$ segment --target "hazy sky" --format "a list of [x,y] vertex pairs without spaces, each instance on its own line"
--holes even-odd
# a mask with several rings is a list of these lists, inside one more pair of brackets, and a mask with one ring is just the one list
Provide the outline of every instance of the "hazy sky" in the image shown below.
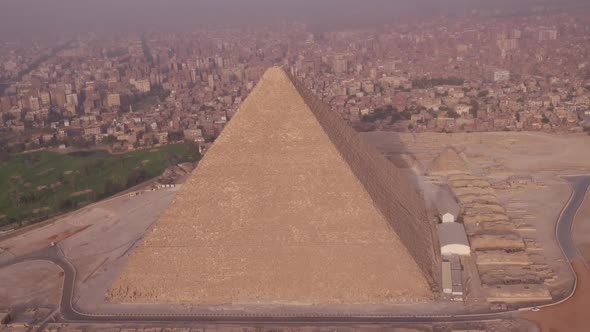
[[143,29],[148,27],[179,28],[201,24],[221,24],[263,23],[282,18],[291,18],[305,20],[315,24],[325,23],[327,25],[392,20],[401,17],[407,18],[417,16],[437,15],[458,10],[464,11],[474,7],[499,8],[510,8],[525,7],[540,3],[585,2],[589,0],[92,0],[0,0],[0,34],[4,36],[16,34],[23,35],[62,31],[91,31],[121,29]]

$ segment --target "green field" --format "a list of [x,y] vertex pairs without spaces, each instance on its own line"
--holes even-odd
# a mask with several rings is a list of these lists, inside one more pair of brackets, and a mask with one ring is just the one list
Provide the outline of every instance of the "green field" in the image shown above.
[[175,144],[152,149],[113,155],[105,151],[86,151],[68,154],[62,154],[45,151],[31,153],[12,155],[9,160],[0,162],[0,223],[0,227],[9,225],[13,228],[40,221],[112,195],[151,178],[158,176],[169,166],[180,162],[197,161],[200,157],[194,145],[186,144]]

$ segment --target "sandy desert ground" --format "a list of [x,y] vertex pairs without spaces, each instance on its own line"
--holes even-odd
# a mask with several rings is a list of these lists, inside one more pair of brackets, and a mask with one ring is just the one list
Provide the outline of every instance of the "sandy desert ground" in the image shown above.
[[496,176],[518,172],[536,173],[543,172],[582,172],[590,170],[590,156],[584,153],[590,140],[590,136],[582,134],[556,135],[534,132],[505,132],[444,134],[434,133],[422,133],[416,134],[388,132],[370,132],[361,134],[366,139],[373,143],[382,151],[387,153],[396,152],[415,156],[420,165],[425,166],[445,147],[452,146],[464,151],[476,173],[481,172]]
[[541,328],[541,332],[559,332],[563,331],[572,332],[584,332],[588,331],[587,309],[590,305],[590,271],[580,259],[572,264],[578,276],[577,292],[570,299],[561,305],[542,309],[538,312],[526,312],[520,315],[523,318],[534,322]]
[[[590,137],[580,135],[554,136],[543,134],[519,133],[445,134],[422,134],[418,135],[374,132],[362,134],[396,163],[421,174],[427,173],[431,162],[441,151],[450,146],[459,150],[468,162],[469,172],[493,184],[504,181],[511,176],[531,175],[537,185],[520,188],[496,189],[496,196],[511,218],[519,220],[522,226],[519,231],[524,237],[536,240],[544,251],[536,257],[551,267],[558,275],[557,281],[551,285],[551,294],[558,297],[566,293],[572,282],[570,270],[563,258],[554,237],[554,224],[561,209],[569,197],[569,187],[559,176],[590,173],[590,157],[584,152],[590,141]],[[146,193],[135,197],[124,196],[83,209],[56,222],[12,239],[0,241],[0,248],[5,249],[0,255],[0,262],[46,247],[53,241],[58,242],[79,272],[76,303],[79,307],[92,311],[108,311],[110,307],[104,300],[107,290],[124,264],[128,255],[142,238],[144,233],[173,200],[178,188]],[[3,278],[24,288],[39,281],[34,275],[56,275],[60,272],[41,266],[26,266],[40,273],[27,273],[15,270],[2,271]],[[581,248],[590,248],[590,227],[587,222],[577,220],[576,239]],[[62,284],[59,279],[45,278],[46,287],[56,289]],[[51,295],[44,296],[49,304],[57,302]],[[20,305],[36,299],[34,293],[30,300],[16,301]],[[462,304],[452,302],[453,309],[461,308]],[[590,211],[590,203],[586,202],[583,210]],[[415,307],[411,311],[419,312],[425,308]],[[443,312],[446,308],[442,306],[433,310]],[[367,308],[378,311],[388,308]],[[162,308],[155,307],[149,309],[157,311]],[[16,293],[11,298],[22,296]]]
[[[111,279],[115,276],[127,253],[142,237],[147,228],[156,220],[160,212],[171,203],[177,191],[177,188],[149,192],[133,197],[124,195],[98,203],[78,211],[59,220],[16,237],[0,241],[0,248],[4,249],[0,257],[0,263],[14,257],[28,254],[50,246],[51,242],[57,243],[78,272],[78,280],[76,294],[84,294],[84,301],[102,302]],[[54,297],[47,297],[47,303],[58,304],[62,280],[47,276],[49,272],[56,276],[62,270],[49,263],[36,263],[32,262],[4,268],[1,274],[0,285],[14,284],[14,289],[39,289],[33,293],[45,294],[52,288],[57,296],[57,300],[50,302]],[[26,304],[29,297],[21,296],[18,290],[5,304],[3,295],[0,308]],[[32,286],[40,283],[41,288]],[[1,286],[2,292],[7,288]],[[103,282],[106,276],[107,282]]]
[[[506,209],[508,215],[520,225],[519,232],[523,237],[535,242],[542,250],[532,258],[547,264],[557,275],[557,279],[549,285],[554,299],[564,298],[573,286],[573,278],[568,265],[565,261],[555,239],[554,231],[555,223],[562,208],[569,198],[570,188],[561,176],[585,174],[590,173],[590,156],[585,152],[590,141],[590,137],[583,135],[556,136],[538,133],[494,133],[441,135],[424,134],[366,133],[365,137],[373,142],[385,153],[390,155],[394,162],[405,165],[415,173],[427,175],[433,159],[444,149],[448,147],[456,148],[468,162],[468,171],[493,183],[501,183],[511,176],[524,177],[530,176],[535,184],[518,187],[496,186],[496,194],[500,202]],[[590,271],[581,259],[573,263],[578,276],[577,291],[571,299],[560,305],[544,308],[539,312],[528,312],[521,316],[538,324],[542,331],[587,331],[588,327],[584,315],[584,308],[588,308]],[[590,199],[586,199],[576,216],[573,231],[575,243],[582,252],[586,261],[590,260]]]
[[39,261],[14,265],[0,269],[0,308],[8,308],[16,306],[31,307],[44,307],[56,305],[60,301],[63,278],[63,271],[58,267],[48,262]]
[[574,240],[583,257],[575,261],[573,265],[578,277],[576,293],[570,299],[563,303],[554,307],[545,308],[538,312],[529,312],[522,315],[523,318],[529,319],[539,325],[542,331],[570,331],[574,332],[579,331],[588,331],[588,324],[586,315],[586,310],[590,305],[590,200],[590,195],[587,194],[583,204],[578,211],[574,220],[573,233]]
[[572,233],[573,233],[573,237],[577,247],[588,264],[590,264],[590,195],[588,192],[584,201],[582,205],[578,211],[576,215]]
[[[86,312],[126,312],[135,313],[139,311],[147,313],[172,312],[176,313],[205,312],[215,312],[221,310],[234,310],[238,312],[245,310],[258,311],[268,313],[286,310],[302,312],[306,312],[306,308],[286,308],[268,305],[245,309],[239,306],[209,306],[205,308],[180,305],[153,305],[149,306],[135,305],[120,305],[107,302],[104,297],[127,260],[129,254],[142,239],[145,232],[172,201],[180,187],[152,192],[148,192],[136,197],[123,196],[85,208],[54,223],[44,226],[20,236],[0,242],[0,246],[7,249],[0,257],[0,261],[7,260],[17,255],[27,254],[48,246],[55,240],[78,271],[78,281],[76,285],[74,302],[77,307]],[[401,309],[409,313],[420,313],[426,311],[444,313],[450,310],[458,311],[464,309],[464,304],[443,302],[436,305],[424,304],[403,305]],[[371,312],[380,313],[390,312],[393,308],[379,305],[360,309]],[[315,310],[332,312],[354,310],[348,307],[318,307]],[[19,280],[24,288],[36,281],[27,277]],[[469,309],[485,309],[485,305]],[[14,305],[23,304],[15,299]]]
[[529,312],[522,315],[523,318],[529,319],[539,325],[542,331],[570,331],[574,332],[579,331],[588,331],[588,326],[585,308],[590,307],[590,202],[590,195],[587,194],[583,204],[578,211],[575,218],[572,232],[574,240],[583,257],[579,259],[573,264],[578,277],[576,293],[568,301],[554,307],[545,308],[538,312]]
[[[504,207],[509,218],[517,224],[517,232],[526,240],[542,249],[528,254],[534,263],[547,264],[558,277],[548,286],[553,298],[561,298],[569,292],[573,284],[571,270],[564,260],[554,235],[555,223],[562,208],[569,198],[570,188],[560,176],[590,173],[590,157],[586,152],[590,139],[587,135],[552,135],[541,133],[490,133],[438,134],[432,133],[412,134],[385,132],[372,132],[361,134],[374,144],[395,163],[419,175],[421,180],[427,179],[434,160],[441,152],[450,147],[457,150],[467,162],[467,172],[491,183],[500,204]],[[512,177],[530,177],[533,183],[519,187],[501,186]],[[590,247],[590,236],[582,235],[590,232],[589,223],[583,223],[585,232],[580,232],[578,244]],[[450,169],[456,165],[449,165]]]

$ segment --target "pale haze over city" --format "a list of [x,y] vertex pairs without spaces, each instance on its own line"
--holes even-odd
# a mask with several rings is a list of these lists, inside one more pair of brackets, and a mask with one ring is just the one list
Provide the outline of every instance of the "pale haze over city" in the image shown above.
[[49,32],[75,32],[111,31],[115,29],[130,29],[166,28],[175,29],[193,28],[202,24],[253,25],[272,22],[283,19],[303,20],[313,25],[330,26],[335,24],[342,26],[387,22],[442,15],[456,15],[468,13],[474,10],[505,11],[520,11],[530,9],[536,6],[565,7],[587,7],[586,1],[580,0],[553,1],[549,0],[518,0],[514,1],[502,0],[491,1],[483,0],[371,0],[365,1],[339,0],[199,0],[115,0],[93,1],[59,0],[4,0],[2,6],[0,25],[2,37],[7,38],[16,35],[36,35]]
[[388,331],[409,332],[494,331],[589,331],[584,314],[590,304],[590,155],[590,2],[583,0],[413,0],[193,0],[44,0],[0,1],[0,331],[80,332],[253,331]]

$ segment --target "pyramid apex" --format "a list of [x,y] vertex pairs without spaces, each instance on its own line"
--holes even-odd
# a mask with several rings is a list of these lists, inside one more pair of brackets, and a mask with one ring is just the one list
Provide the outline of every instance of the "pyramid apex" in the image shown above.
[[266,73],[275,72],[280,72],[284,73],[286,72],[283,66],[271,66],[273,67],[269,67],[266,71]]
[[263,73],[262,80],[269,80],[284,79],[288,79],[288,77],[287,73],[284,68],[285,67],[278,66],[274,66],[269,68]]

